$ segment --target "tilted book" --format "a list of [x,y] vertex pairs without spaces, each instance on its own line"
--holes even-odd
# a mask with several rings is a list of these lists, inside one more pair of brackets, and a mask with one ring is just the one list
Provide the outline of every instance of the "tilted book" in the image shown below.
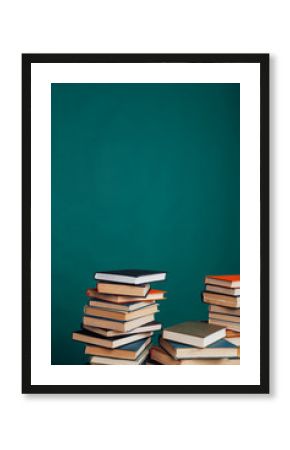
[[222,327],[210,324],[206,322],[189,321],[183,323],[172,326],[168,328],[164,329],[162,337],[166,339],[181,343],[187,344],[201,348],[203,348],[211,344],[216,341],[225,337],[226,333],[225,327]]
[[72,339],[81,343],[90,344],[107,348],[112,349],[121,347],[121,346],[147,338],[153,335],[153,332],[146,332],[128,335],[123,336],[109,337],[105,337],[101,335],[96,335],[98,334],[86,329],[73,332]]
[[93,356],[103,356],[118,359],[124,359],[135,360],[145,349],[149,345],[151,341],[150,337],[132,343],[126,344],[118,348],[110,349],[93,345],[87,345],[85,348],[85,354]]
[[154,321],[154,314],[146,316],[126,322],[119,321],[97,317],[83,316],[83,325],[92,327],[103,328],[107,330],[111,330],[123,332],[127,332],[146,324]]

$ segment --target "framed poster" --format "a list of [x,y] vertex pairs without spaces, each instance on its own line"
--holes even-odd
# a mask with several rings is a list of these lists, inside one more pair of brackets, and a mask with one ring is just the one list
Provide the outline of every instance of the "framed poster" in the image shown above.
[[23,352],[22,385],[23,393],[269,393],[269,54],[23,54],[22,59],[23,187]]

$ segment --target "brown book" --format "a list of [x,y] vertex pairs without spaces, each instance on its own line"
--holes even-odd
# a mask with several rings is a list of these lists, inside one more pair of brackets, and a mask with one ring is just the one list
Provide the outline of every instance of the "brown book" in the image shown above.
[[100,356],[92,356],[90,359],[90,364],[95,365],[140,365],[144,362],[147,357],[149,353],[149,348],[147,347],[139,356],[136,360],[120,359],[106,357]]
[[109,319],[105,319],[100,317],[95,317],[83,316],[83,325],[88,326],[100,328],[104,328],[108,330],[112,330],[122,332],[127,332],[146,324],[154,321],[154,314],[135,319],[127,322],[122,322]]
[[235,345],[240,346],[240,332],[238,332],[227,329],[226,332],[226,340],[229,342],[234,344]]
[[240,317],[238,316],[222,314],[211,312],[209,314],[209,318],[212,319],[220,320],[224,321],[228,321],[240,324]]
[[240,332],[238,332],[230,330],[227,329],[226,332],[226,338],[239,338],[240,336]]
[[138,334],[134,334],[116,337],[104,337],[100,335],[96,335],[94,332],[87,330],[79,330],[72,333],[72,339],[82,343],[95,345],[111,349],[117,348],[124,345],[147,338],[153,335],[153,332],[147,332]]
[[231,288],[240,288],[240,275],[207,275],[205,279],[205,284],[211,284],[224,287]]
[[132,285],[112,283],[105,283],[101,282],[97,284],[96,288],[99,293],[104,294],[122,295],[126,296],[145,297],[148,293],[150,289],[150,285],[149,284],[141,285]]
[[194,359],[184,359],[176,360],[171,356],[164,350],[156,346],[152,346],[150,350],[150,359],[160,364],[165,365],[240,365],[240,360],[238,359],[214,358]]
[[209,312],[213,312],[216,313],[229,315],[240,316],[240,308],[231,308],[215,305],[209,305]]
[[151,302],[157,300],[164,300],[166,299],[165,295],[166,291],[154,289],[150,289],[148,293],[145,297],[127,296],[122,295],[102,294],[96,289],[91,288],[86,290],[86,295],[89,297],[114,303],[121,304],[125,303],[146,302]]
[[141,317],[154,314],[154,313],[158,312],[158,304],[154,304],[152,305],[148,305],[142,308],[135,311],[128,312],[120,311],[113,311],[108,309],[104,309],[95,307],[87,306],[84,307],[84,314],[87,315],[94,316],[102,318],[106,318],[121,321],[129,321]]
[[137,310],[138,310],[149,305],[151,305],[155,304],[155,301],[149,302],[138,302],[121,304],[117,304],[110,302],[95,299],[89,301],[89,306],[103,308],[101,309],[120,311],[127,312],[131,312]]
[[93,326],[83,325],[83,328],[93,333],[107,338],[118,337],[126,336],[134,334],[141,333],[152,332],[161,330],[161,323],[155,322],[151,322],[149,323],[141,326],[134,329],[130,331],[125,332],[121,332],[94,327]]
[[85,354],[93,356],[102,356],[117,359],[124,359],[135,360],[145,349],[151,342],[151,337],[129,344],[125,345],[120,348],[113,349],[109,349],[92,345],[87,345],[85,348]]
[[205,286],[205,290],[211,292],[228,295],[236,296],[240,296],[240,288],[228,288],[209,284]]
[[181,323],[170,327],[163,330],[162,338],[185,344],[191,345],[196,347],[203,348],[225,337],[226,331],[224,327],[212,325],[206,322],[189,321],[187,322]]
[[178,359],[188,359],[211,358],[235,358],[239,357],[240,353],[240,349],[232,343],[232,345],[225,339],[220,340],[212,345],[205,348],[198,348],[177,343],[160,338],[159,342],[161,347],[169,353],[173,358]]
[[209,324],[211,324],[224,327],[228,329],[229,330],[240,332],[240,325],[241,324],[228,321],[224,321],[216,319],[210,319],[209,317]]
[[240,308],[240,297],[221,295],[223,294],[217,294],[209,292],[203,292],[203,300],[205,303],[219,305],[217,306],[222,306],[236,308]]

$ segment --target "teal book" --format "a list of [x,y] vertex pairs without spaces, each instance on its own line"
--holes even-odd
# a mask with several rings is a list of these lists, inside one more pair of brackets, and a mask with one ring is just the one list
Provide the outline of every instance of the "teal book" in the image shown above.
[[73,340],[81,343],[86,344],[94,345],[111,349],[118,348],[130,343],[138,341],[153,335],[153,331],[141,332],[134,334],[124,335],[113,337],[106,337],[89,330],[81,329],[73,332],[72,337]]
[[195,347],[185,344],[179,343],[164,339],[165,338],[160,338],[160,343],[161,347],[175,359],[184,359],[207,358],[240,358],[240,349],[235,345],[223,339],[213,343],[204,348],[199,348]]
[[127,344],[115,349],[110,349],[93,345],[87,345],[85,349],[85,354],[93,356],[121,359],[132,360],[136,360],[141,353],[148,347],[151,342],[151,337],[143,339]]

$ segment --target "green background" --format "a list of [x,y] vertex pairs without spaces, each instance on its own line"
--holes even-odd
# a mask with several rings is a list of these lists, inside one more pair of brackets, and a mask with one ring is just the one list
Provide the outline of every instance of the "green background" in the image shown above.
[[83,345],[71,341],[71,332],[79,328],[86,299],[85,292],[87,287],[94,287],[93,272],[110,269],[133,268],[155,269],[168,272],[167,281],[156,286],[168,290],[168,299],[160,304],[160,311],[156,318],[166,326],[185,320],[203,320],[207,318],[207,307],[201,301],[204,275],[209,274],[240,273],[240,232],[239,228],[240,192],[240,84],[52,84],[51,94],[52,142],[52,364],[84,364]]

